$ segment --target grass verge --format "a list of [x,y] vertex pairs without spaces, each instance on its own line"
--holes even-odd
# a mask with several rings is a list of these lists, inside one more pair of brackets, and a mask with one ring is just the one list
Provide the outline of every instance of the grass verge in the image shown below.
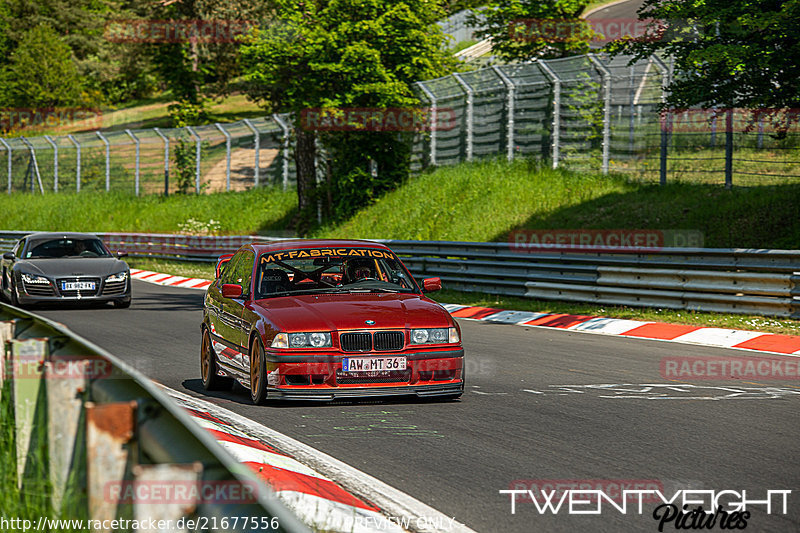
[[[456,291],[445,289],[432,295],[433,299],[445,303],[547,313],[563,313],[581,315],[602,316],[638,320],[757,331],[791,335],[800,335],[800,321],[751,315],[739,315],[688,311],[683,310],[639,308],[620,306],[544,301],[515,297]],[[129,258],[128,262],[131,267],[146,270],[202,279],[214,279],[214,265],[207,263],[193,263],[154,259]]]

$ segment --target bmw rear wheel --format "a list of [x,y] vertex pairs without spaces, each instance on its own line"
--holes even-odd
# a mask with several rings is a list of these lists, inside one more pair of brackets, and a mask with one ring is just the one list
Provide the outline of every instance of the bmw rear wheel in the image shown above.
[[259,405],[264,403],[267,398],[267,390],[266,363],[264,349],[260,340],[256,338],[251,345],[250,354],[250,386],[251,398],[254,404]]

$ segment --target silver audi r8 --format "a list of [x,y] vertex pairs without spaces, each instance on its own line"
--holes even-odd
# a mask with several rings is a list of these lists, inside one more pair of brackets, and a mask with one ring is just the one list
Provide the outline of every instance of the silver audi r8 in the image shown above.
[[101,239],[94,235],[82,233],[34,233],[24,237],[17,242],[12,251],[3,253],[0,263],[0,294],[16,306],[58,302],[89,303],[112,302],[115,307],[129,307],[131,302],[131,287],[129,266],[120,258],[127,256],[125,252],[111,253]]

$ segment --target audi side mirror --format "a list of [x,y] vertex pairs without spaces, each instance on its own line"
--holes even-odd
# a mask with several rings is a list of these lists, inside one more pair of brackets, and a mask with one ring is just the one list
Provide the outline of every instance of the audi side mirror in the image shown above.
[[125,257],[128,257],[128,252],[124,251],[117,251],[116,254],[115,254],[118,259],[121,259]]
[[15,254],[12,252],[7,252],[3,253],[2,257],[4,260],[13,261],[15,260]]

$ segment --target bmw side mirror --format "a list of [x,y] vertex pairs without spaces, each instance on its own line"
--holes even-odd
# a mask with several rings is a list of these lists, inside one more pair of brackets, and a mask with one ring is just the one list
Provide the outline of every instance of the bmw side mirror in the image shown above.
[[124,251],[117,251],[116,253],[116,257],[119,259],[121,259],[125,257],[128,257],[128,252]]
[[432,278],[427,278],[423,279],[423,292],[433,292],[437,291],[441,289],[441,279],[438,277],[434,277]]
[[232,284],[222,284],[222,294],[223,298],[232,298],[230,299],[241,298],[243,290],[240,285]]
[[15,254],[12,252],[4,252],[2,256],[4,260],[14,261],[15,259]]

